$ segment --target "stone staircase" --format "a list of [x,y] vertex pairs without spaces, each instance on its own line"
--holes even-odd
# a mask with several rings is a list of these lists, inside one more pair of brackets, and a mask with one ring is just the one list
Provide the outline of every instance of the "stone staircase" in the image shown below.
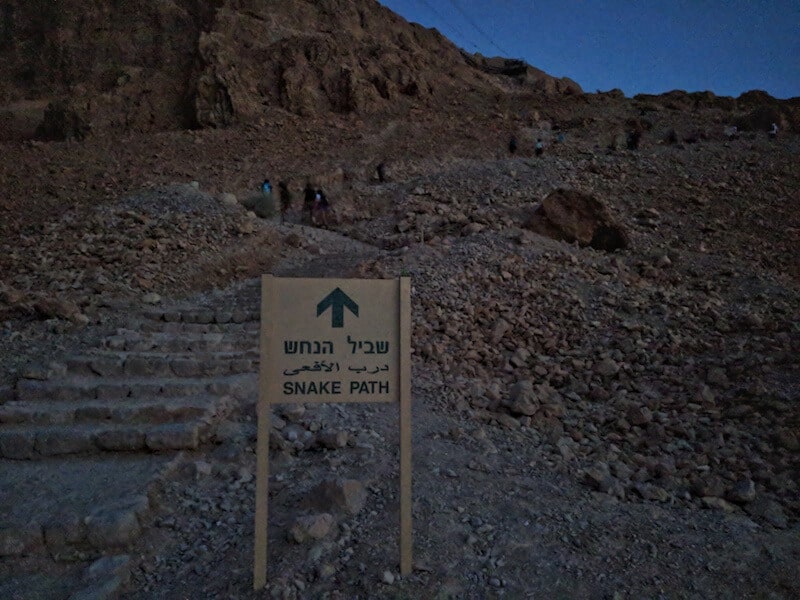
[[258,311],[239,310],[216,312],[203,309],[152,311],[131,317],[127,326],[104,339],[101,346],[87,352],[28,368],[17,382],[13,399],[0,405],[0,558],[42,555],[59,560],[85,560],[109,553],[124,552],[138,536],[151,506],[147,491],[154,479],[165,473],[181,451],[194,451],[213,438],[215,428],[243,399],[255,403],[258,362]]
[[[179,465],[182,453],[200,450],[214,439],[216,426],[239,409],[252,410],[257,400],[260,279],[235,284],[216,298],[202,298],[190,307],[154,309],[126,318],[126,325],[83,354],[44,360],[26,369],[12,391],[0,388],[0,599],[27,589],[24,598],[100,599],[113,597],[130,576],[131,552],[153,512],[150,493],[153,483]],[[305,249],[287,253],[275,275],[312,277],[347,276],[359,261],[379,253],[376,248],[324,229],[277,225],[282,234],[301,234],[312,244],[319,244],[320,257],[309,260]],[[213,304],[216,308],[196,308]]]

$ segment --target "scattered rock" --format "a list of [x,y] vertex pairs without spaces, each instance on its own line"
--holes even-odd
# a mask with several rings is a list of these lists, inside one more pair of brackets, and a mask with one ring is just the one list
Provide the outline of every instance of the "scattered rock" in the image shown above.
[[290,530],[289,535],[290,539],[298,544],[302,544],[309,540],[321,540],[330,534],[335,523],[333,516],[328,513],[323,513],[319,514],[298,517]]
[[540,405],[539,398],[531,380],[523,380],[515,383],[509,391],[509,410],[514,414],[532,416],[538,411]]
[[705,497],[701,499],[701,500],[704,507],[709,508],[718,509],[723,511],[727,513],[731,513],[735,511],[736,507],[728,502],[721,498],[715,497]]
[[336,432],[330,431],[321,432],[317,436],[317,441],[320,446],[324,448],[334,450],[343,448],[347,446],[349,439],[349,434],[345,431],[341,430]]
[[753,501],[756,497],[756,492],[755,483],[751,480],[742,480],[735,483],[727,492],[726,497],[728,500],[737,504],[744,504]]
[[362,510],[367,498],[367,491],[359,481],[350,479],[329,479],[318,484],[310,493],[310,501],[312,505],[323,510],[333,510],[344,511],[350,514],[356,514]]

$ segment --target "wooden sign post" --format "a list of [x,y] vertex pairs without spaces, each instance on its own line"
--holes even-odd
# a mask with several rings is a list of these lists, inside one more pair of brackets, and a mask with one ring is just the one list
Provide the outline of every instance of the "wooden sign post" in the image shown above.
[[261,589],[266,585],[270,413],[272,403],[377,402],[399,403],[400,430],[400,571],[405,576],[412,571],[411,520],[411,333],[410,278],[387,280],[277,278],[266,274],[262,279],[256,490],[254,572],[254,589]]

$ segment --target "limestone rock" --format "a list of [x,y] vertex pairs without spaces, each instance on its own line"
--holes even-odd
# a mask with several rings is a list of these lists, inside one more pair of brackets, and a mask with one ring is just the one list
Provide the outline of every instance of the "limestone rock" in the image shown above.
[[787,516],[781,505],[774,501],[763,497],[756,497],[753,501],[744,505],[744,510],[750,515],[764,520],[774,527],[781,529],[785,529],[789,526],[789,521]]
[[317,435],[317,442],[321,447],[332,450],[346,447],[349,440],[349,435],[347,431],[341,430],[339,431],[329,431],[323,432]]
[[492,344],[497,344],[511,329],[510,325],[505,319],[499,318],[493,325],[491,329],[490,340]]
[[69,300],[54,298],[41,298],[35,302],[33,306],[36,312],[43,318],[58,318],[68,320],[76,320],[81,313],[78,306]]
[[540,206],[525,223],[525,227],[546,236],[571,242],[577,241],[580,245],[610,251],[627,247],[629,243],[627,231],[612,217],[606,205],[593,196],[573,190],[561,188],[550,193],[542,202]]
[[84,574],[83,589],[71,595],[70,600],[105,600],[117,597],[122,588],[129,582],[131,573],[131,560],[129,555],[118,555],[102,557],[91,564]]
[[583,471],[583,482],[594,490],[602,492],[607,492],[613,488],[614,484],[614,479],[610,472],[608,464],[602,462],[598,462]]
[[725,500],[721,498],[715,497],[703,497],[701,500],[704,507],[708,508],[712,508],[721,510],[727,513],[731,513],[735,511],[736,507]]
[[509,409],[512,413],[517,414],[530,416],[535,414],[539,408],[540,402],[536,392],[532,381],[528,380],[523,380],[515,383],[509,391]]
[[356,480],[348,479],[329,479],[315,486],[310,493],[310,501],[311,505],[326,511],[335,510],[344,511],[350,514],[356,514],[362,510],[367,498],[367,492],[362,483]]
[[309,540],[319,540],[329,535],[333,528],[335,522],[333,516],[328,513],[322,513],[320,514],[302,516],[297,519],[291,528],[289,534],[289,538],[296,543],[301,544]]
[[737,504],[744,504],[753,501],[756,497],[756,492],[755,483],[751,480],[741,480],[735,483],[727,492],[726,497],[728,500]]
[[632,425],[636,425],[638,426],[646,424],[652,421],[652,412],[647,407],[635,406],[631,406],[627,412],[627,419]]

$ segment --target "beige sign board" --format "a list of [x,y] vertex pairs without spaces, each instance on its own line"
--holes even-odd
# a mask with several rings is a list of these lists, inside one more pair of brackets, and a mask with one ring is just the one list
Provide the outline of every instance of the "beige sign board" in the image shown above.
[[260,340],[261,354],[259,387],[255,531],[254,589],[262,589],[266,583],[270,405],[280,403],[350,402],[390,402],[400,404],[400,571],[405,575],[411,573],[411,445],[410,282],[408,278],[389,280],[283,278],[267,275],[262,278],[261,334]]
[[273,322],[270,342],[270,377],[279,380],[278,395],[269,402],[399,402],[399,328],[398,319],[400,304],[398,280],[357,280],[272,278],[272,316]]

